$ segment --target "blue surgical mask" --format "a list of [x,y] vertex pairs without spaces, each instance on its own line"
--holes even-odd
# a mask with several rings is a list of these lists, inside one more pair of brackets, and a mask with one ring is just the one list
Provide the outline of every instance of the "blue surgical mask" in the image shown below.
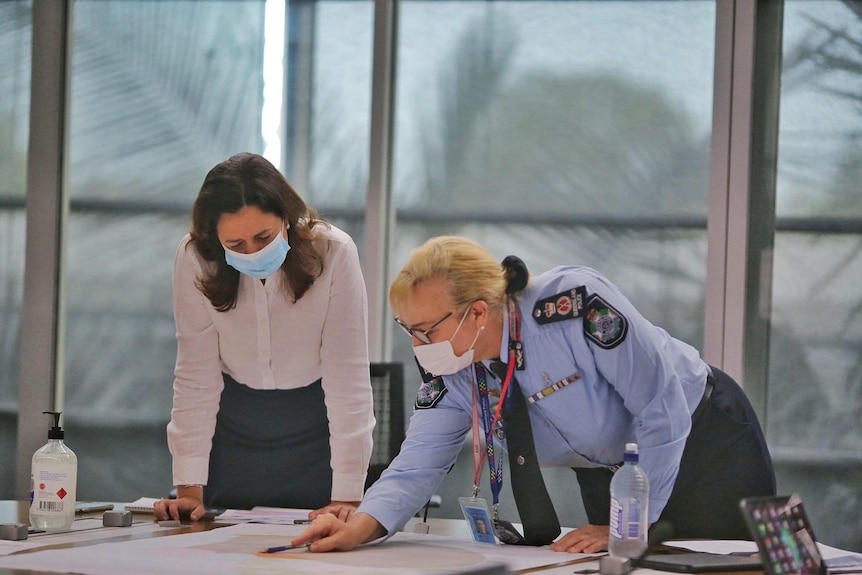
[[258,279],[265,279],[276,273],[283,263],[291,247],[280,231],[272,241],[259,251],[249,254],[244,254],[231,250],[224,246],[226,263],[242,273]]

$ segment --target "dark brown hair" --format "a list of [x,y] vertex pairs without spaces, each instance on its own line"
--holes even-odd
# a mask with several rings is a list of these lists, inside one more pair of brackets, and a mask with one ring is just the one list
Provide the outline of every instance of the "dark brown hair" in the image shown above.
[[286,278],[292,301],[298,301],[324,270],[323,257],[313,244],[316,237],[313,228],[318,223],[327,224],[318,218],[316,211],[308,207],[279,171],[266,159],[256,154],[242,153],[233,156],[212,168],[206,176],[192,208],[191,241],[202,258],[213,265],[206,269],[198,287],[218,311],[228,311],[236,305],[240,273],[226,263],[224,249],[217,236],[217,224],[224,213],[235,213],[247,206],[254,206],[266,213],[277,215],[288,224],[288,241],[291,247],[281,268]]

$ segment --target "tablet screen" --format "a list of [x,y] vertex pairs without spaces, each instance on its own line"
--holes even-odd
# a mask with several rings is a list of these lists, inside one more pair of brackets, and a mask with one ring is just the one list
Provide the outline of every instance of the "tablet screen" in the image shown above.
[[791,574],[810,575],[825,575],[826,571],[824,563],[817,547],[814,533],[800,498],[796,495],[784,496],[760,497],[743,499],[740,504],[751,534],[759,549],[764,567],[764,571],[769,575],[787,575]]

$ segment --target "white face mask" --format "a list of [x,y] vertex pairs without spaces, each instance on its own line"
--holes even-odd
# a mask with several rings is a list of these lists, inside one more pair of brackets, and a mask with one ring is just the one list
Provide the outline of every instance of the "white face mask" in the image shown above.
[[459,331],[470,310],[469,307],[455,331],[449,340],[435,343],[419,345],[413,347],[414,354],[421,366],[430,373],[436,376],[453,374],[473,364],[474,347],[481,329],[477,333],[469,349],[461,356],[455,355],[451,342]]

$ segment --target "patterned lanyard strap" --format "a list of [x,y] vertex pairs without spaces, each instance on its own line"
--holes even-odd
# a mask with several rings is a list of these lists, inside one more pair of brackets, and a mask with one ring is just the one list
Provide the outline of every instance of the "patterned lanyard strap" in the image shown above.
[[[490,475],[490,483],[494,507],[498,506],[499,496],[503,482],[502,461],[498,462],[495,461],[493,434],[493,426],[496,421],[496,416],[492,423],[488,389],[487,384],[487,373],[484,366],[480,361],[473,365],[482,413],[482,419],[484,426],[486,450]],[[481,467],[481,457],[477,464],[474,460],[474,475],[473,498],[477,496],[479,491],[478,480]]]
[[[495,517],[497,513],[499,497],[503,482],[502,461],[495,463],[493,440],[493,432],[499,421],[503,405],[507,396],[514,371],[516,367],[520,370],[524,368],[523,348],[519,340],[520,334],[520,310],[514,298],[510,295],[507,299],[507,306],[509,318],[509,359],[507,373],[501,387],[500,400],[494,414],[491,418],[489,395],[487,385],[487,373],[483,364],[479,362],[474,364],[474,371],[482,413],[482,419],[484,427],[486,447]],[[477,457],[478,450],[474,447],[474,474],[473,497],[477,497],[479,490],[478,480],[481,463],[481,458]],[[474,426],[476,412],[474,400]],[[474,443],[478,434],[474,433]]]

